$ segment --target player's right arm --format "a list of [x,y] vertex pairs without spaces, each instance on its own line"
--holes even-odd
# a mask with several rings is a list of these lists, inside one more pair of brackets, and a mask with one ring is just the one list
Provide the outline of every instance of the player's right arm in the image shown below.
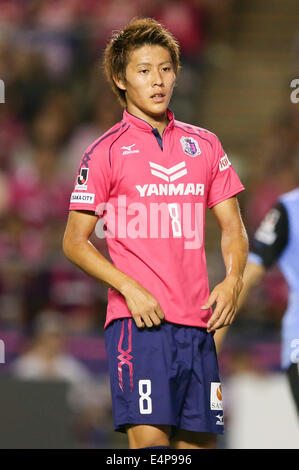
[[63,240],[63,250],[66,257],[73,263],[87,273],[108,286],[117,290],[123,295],[137,327],[150,327],[154,325],[159,325],[164,318],[164,314],[158,302],[152,294],[135,280],[118,269],[101,254],[89,240],[95,229],[98,218],[92,211],[85,211],[71,210],[69,216]]

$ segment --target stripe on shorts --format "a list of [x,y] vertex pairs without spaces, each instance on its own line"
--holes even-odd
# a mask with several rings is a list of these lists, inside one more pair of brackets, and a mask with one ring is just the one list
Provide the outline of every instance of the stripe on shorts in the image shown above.
[[131,317],[128,321],[128,348],[125,352],[122,347],[124,337],[124,333],[125,321],[122,322],[122,327],[119,341],[118,346],[118,352],[120,353],[117,357],[118,361],[119,359],[118,366],[118,370],[119,386],[123,392],[124,391],[123,380],[123,371],[122,367],[125,363],[129,367],[130,383],[130,390],[132,393],[133,387],[133,363],[129,361],[134,357],[130,354],[132,349],[132,321]]

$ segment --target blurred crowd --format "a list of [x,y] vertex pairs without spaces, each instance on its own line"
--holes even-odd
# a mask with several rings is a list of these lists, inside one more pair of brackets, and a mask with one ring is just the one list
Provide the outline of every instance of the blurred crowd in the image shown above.
[[[160,20],[180,41],[183,67],[172,106],[179,119],[198,123],[197,109],[193,104],[200,92],[202,71],[205,66],[204,53],[208,43],[225,41],[235,0],[130,0],[125,2],[121,0],[0,0],[0,78],[5,82],[5,103],[0,106],[0,331],[20,331],[28,339],[11,369],[17,377],[61,377],[74,384],[74,391],[70,399],[73,407],[83,412],[81,423],[87,423],[80,435],[82,442],[89,439],[90,428],[97,434],[97,446],[104,438],[96,424],[110,409],[105,398],[97,409],[94,401],[101,383],[100,378],[62,350],[63,335],[102,335],[106,312],[106,287],[96,282],[72,265],[64,258],[61,248],[63,234],[68,214],[69,199],[79,161],[86,147],[121,118],[122,111],[104,79],[100,64],[102,53],[112,31],[121,28],[134,16],[150,16]],[[278,114],[259,148],[259,153],[256,157],[254,177],[245,181],[250,197],[246,196],[244,216],[248,230],[252,232],[266,211],[280,194],[298,185],[299,114],[298,106],[291,105]],[[257,317],[271,319],[277,326],[286,297],[285,286],[279,274],[274,272],[268,276],[262,289],[266,289],[268,302],[261,316],[258,307],[260,290],[242,321],[254,322]],[[94,238],[93,242],[105,256],[109,257],[105,241]],[[96,379],[97,384],[87,393],[76,386],[77,382],[91,384]],[[101,396],[106,396],[105,384]],[[273,315],[273,307],[277,310],[277,316]]]

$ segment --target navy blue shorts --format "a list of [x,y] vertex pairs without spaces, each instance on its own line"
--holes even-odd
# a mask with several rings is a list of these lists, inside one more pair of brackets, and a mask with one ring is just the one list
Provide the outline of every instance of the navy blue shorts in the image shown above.
[[198,432],[223,433],[223,421],[222,390],[219,378],[218,364],[213,335],[203,328],[179,325],[167,322],[158,327],[146,328],[139,329],[132,318],[125,318],[113,321],[105,330],[106,347],[109,363],[110,379],[114,425],[116,431],[125,432],[125,425],[129,424],[136,425],[168,425],[178,428]]

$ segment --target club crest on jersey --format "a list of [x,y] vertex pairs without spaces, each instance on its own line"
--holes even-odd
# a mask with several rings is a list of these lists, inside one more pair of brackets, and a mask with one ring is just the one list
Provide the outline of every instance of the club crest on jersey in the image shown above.
[[199,147],[198,143],[194,138],[190,137],[183,136],[180,140],[184,153],[192,157],[196,157],[196,156],[201,154],[201,151]]
[[77,178],[77,184],[75,189],[78,190],[85,190],[87,189],[87,185],[86,185],[88,178],[89,168],[82,168],[81,167],[80,172]]

